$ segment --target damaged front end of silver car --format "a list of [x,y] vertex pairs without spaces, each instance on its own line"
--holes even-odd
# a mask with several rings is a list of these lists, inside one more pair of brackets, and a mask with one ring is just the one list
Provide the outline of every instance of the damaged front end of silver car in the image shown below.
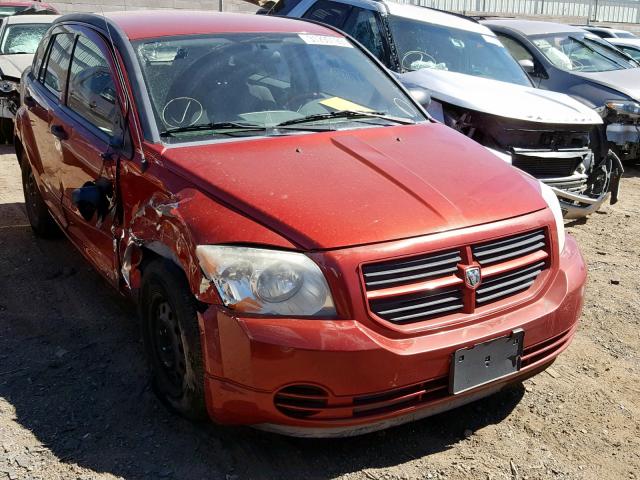
[[499,157],[550,186],[558,196],[565,218],[572,219],[584,217],[596,211],[608,200],[613,204],[617,202],[620,178],[623,172],[622,164],[616,153],[609,149],[604,125],[581,124],[551,124],[513,119],[455,108],[446,108],[443,122],[482,144]]

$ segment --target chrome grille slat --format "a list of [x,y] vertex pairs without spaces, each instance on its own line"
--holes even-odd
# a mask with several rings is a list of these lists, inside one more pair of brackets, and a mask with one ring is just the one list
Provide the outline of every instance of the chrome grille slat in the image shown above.
[[482,283],[476,294],[476,303],[481,304],[486,303],[529,288],[535,281],[544,268],[546,262],[539,262],[533,265],[513,271],[498,275]]
[[460,288],[428,292],[423,292],[419,294],[413,294],[372,301],[371,306],[373,311],[382,318],[395,323],[401,322],[421,317],[430,317],[436,315],[463,309],[462,292]]
[[456,272],[458,264],[461,260],[460,252],[456,250],[445,252],[438,252],[434,254],[416,256],[398,260],[385,262],[363,266],[363,274],[366,288],[369,290],[396,286],[436,277],[446,276]]
[[541,229],[533,232],[529,232],[493,242],[472,246],[473,257],[483,266],[521,257],[537,250],[543,249],[546,246],[545,235]]

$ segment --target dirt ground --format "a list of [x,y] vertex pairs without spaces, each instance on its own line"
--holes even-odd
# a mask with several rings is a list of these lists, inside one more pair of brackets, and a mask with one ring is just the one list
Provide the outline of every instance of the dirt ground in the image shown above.
[[244,428],[222,428],[207,424],[192,424],[171,414],[158,402],[147,383],[134,309],[106,286],[65,240],[49,241],[36,240],[25,218],[19,171],[10,148],[0,146],[0,479],[188,479],[374,479],[628,479],[640,478],[640,192],[640,169],[630,169],[622,184],[622,201],[585,221],[568,222],[568,231],[577,237],[589,265],[588,291],[581,327],[573,344],[548,371],[512,389],[474,404],[426,420],[357,438],[319,441],[285,438]]

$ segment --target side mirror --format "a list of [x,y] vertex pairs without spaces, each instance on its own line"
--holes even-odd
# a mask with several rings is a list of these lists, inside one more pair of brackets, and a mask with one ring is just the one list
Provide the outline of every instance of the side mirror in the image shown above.
[[430,94],[426,89],[418,87],[409,88],[408,91],[412,98],[419,103],[426,109],[431,103],[431,98]]
[[533,61],[529,59],[523,59],[518,61],[518,62],[523,69],[527,74],[534,74],[535,70],[535,66]]

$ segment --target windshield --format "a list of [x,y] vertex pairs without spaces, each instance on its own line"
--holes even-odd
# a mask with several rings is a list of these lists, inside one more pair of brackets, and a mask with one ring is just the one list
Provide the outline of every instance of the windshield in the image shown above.
[[42,38],[50,25],[46,23],[38,23],[34,24],[18,24],[10,25],[6,28],[0,49],[0,54],[34,54]]
[[17,13],[27,9],[29,7],[25,6],[0,6],[0,18],[4,18],[5,17],[14,15]]
[[622,46],[618,45],[617,47],[620,49],[625,53],[630,56],[635,60],[639,62],[640,62],[640,49],[638,48],[627,46]]
[[495,36],[451,28],[391,15],[389,21],[403,71],[413,71],[426,68],[450,71],[522,85],[531,86],[528,77],[502,44]]
[[621,38],[628,38],[626,39],[633,38],[637,38],[635,35],[629,32],[619,31],[621,32],[616,32],[616,37]]
[[630,59],[613,47],[609,46],[603,41],[597,40],[576,34],[569,35],[561,33],[557,34],[532,37],[532,41],[548,59],[557,67],[566,71],[599,72],[633,68],[638,67]]
[[[367,56],[343,37],[301,34],[226,34],[188,37],[170,37],[134,43],[160,134],[165,142],[177,142],[234,136],[249,136],[298,133],[305,130],[320,130],[380,126],[426,120],[413,103]],[[401,121],[386,120],[384,115],[396,117]],[[281,124],[283,131],[273,132]]]

